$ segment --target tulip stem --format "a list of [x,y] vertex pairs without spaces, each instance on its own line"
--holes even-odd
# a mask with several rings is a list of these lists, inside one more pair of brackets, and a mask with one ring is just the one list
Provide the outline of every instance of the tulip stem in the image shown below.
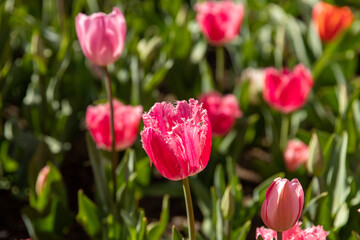
[[225,87],[224,76],[225,56],[224,51],[224,47],[220,46],[219,46],[217,47],[216,48],[216,79],[219,87],[222,91]]
[[277,240],[282,240],[282,232],[277,232]]
[[112,168],[113,188],[113,196],[114,202],[116,202],[116,198],[117,184],[116,177],[117,157],[117,153],[115,147],[115,137],[114,118],[114,112],[112,98],[112,94],[110,78],[110,74],[109,74],[107,66],[104,67],[105,70],[106,76],[105,78],[107,95],[110,107],[110,121],[111,141],[112,163]]
[[289,132],[290,119],[290,115],[289,114],[285,114],[283,115],[282,116],[281,128],[280,137],[280,146],[281,150],[284,150],[286,146],[287,141]]
[[195,222],[193,209],[191,195],[190,189],[189,182],[188,178],[186,178],[182,180],[184,193],[185,197],[186,207],[188,224],[189,234],[189,240],[194,240],[196,239],[195,226]]

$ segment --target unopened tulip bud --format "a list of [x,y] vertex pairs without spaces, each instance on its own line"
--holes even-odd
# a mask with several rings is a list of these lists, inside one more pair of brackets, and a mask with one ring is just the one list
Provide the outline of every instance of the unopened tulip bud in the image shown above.
[[231,190],[230,186],[228,186],[225,191],[221,201],[221,211],[224,218],[224,219],[229,220],[231,220],[235,212],[235,205],[234,196]]
[[42,192],[45,186],[48,175],[50,171],[50,167],[48,165],[44,167],[40,170],[40,171],[37,177],[35,188],[37,195],[40,195]]
[[321,176],[323,171],[324,166],[324,162],[320,143],[317,135],[314,133],[310,141],[309,146],[309,159],[307,163],[307,169],[309,173],[314,175],[315,176]]
[[267,190],[265,199],[262,206],[261,211],[261,215],[262,219],[266,226],[276,231],[280,232],[285,231],[291,228],[295,225],[299,218],[301,214],[304,202],[304,195],[303,190],[301,185],[297,179],[293,179],[291,182],[286,179],[276,178]]

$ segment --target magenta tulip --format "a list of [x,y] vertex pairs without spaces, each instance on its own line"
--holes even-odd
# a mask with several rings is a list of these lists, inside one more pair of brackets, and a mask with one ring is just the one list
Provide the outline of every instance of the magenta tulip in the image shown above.
[[284,156],[285,164],[286,168],[290,171],[295,171],[298,167],[307,162],[309,155],[309,148],[306,144],[301,141],[297,140],[290,140],[288,142],[284,152]]
[[203,170],[206,166],[209,160],[211,148],[211,125],[206,111],[195,99],[190,99],[188,104],[186,101],[178,101],[175,107],[171,104],[164,102],[155,104],[148,113],[143,114],[144,129],[141,133],[143,147],[150,158],[151,163],[154,164],[162,176],[171,180],[179,180],[195,174]]
[[265,69],[265,80],[263,92],[263,96],[266,102],[271,106],[280,111],[284,113],[289,113],[298,109],[302,107],[305,103],[313,85],[313,79],[310,71],[304,66],[304,65],[300,64],[295,67],[293,71],[286,69],[281,70],[283,71],[278,71],[274,68],[269,68]]
[[47,164],[46,166],[42,168],[38,174],[35,186],[35,190],[38,195],[40,195],[42,192],[45,186],[46,182],[47,179],[50,171],[50,168]]
[[285,231],[291,228],[295,225],[299,218],[301,214],[304,202],[304,195],[303,190],[301,185],[297,179],[293,179],[291,182],[286,179],[276,178],[267,190],[265,199],[262,206],[261,211],[261,215],[262,219],[266,226],[276,231],[280,232]]
[[211,44],[218,46],[223,45],[231,41],[239,34],[241,25],[244,15],[244,8],[242,4],[236,4],[231,1],[226,0],[224,1],[212,1],[200,3],[197,3],[194,8],[197,12],[196,19],[200,27],[202,32]]
[[228,133],[231,129],[235,123],[236,119],[242,116],[242,112],[240,111],[239,104],[234,94],[228,94],[224,96],[217,92],[210,92],[201,95],[198,97],[199,101],[203,104],[203,107],[207,110],[209,118],[211,123],[213,135],[224,135]]
[[100,66],[105,66],[116,61],[120,56],[123,50],[126,34],[126,25],[124,16],[118,8],[114,7],[112,12],[107,15],[103,13],[95,13],[89,16],[85,15],[81,13],[76,16],[76,32],[84,55],[93,63]]
[[[126,105],[115,99],[113,100],[114,112],[115,143],[116,150],[120,151],[125,149],[131,146],[135,141],[137,137],[138,131],[138,127],[140,122],[142,111],[142,106],[137,106],[135,107]],[[110,107],[108,103],[88,107],[86,113],[86,123],[91,135],[95,142],[98,148],[110,151],[111,149],[110,117]]]

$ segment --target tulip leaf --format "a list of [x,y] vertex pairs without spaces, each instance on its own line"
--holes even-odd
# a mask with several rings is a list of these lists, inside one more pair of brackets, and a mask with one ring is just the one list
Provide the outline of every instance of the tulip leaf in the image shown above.
[[337,148],[339,150],[338,155],[334,155],[334,161],[335,161],[339,160],[337,164],[333,165],[337,170],[335,178],[336,178],[334,186],[333,196],[332,209],[332,214],[335,214],[339,209],[345,201],[348,194],[346,191],[347,187],[346,186],[346,180],[347,176],[346,171],[346,158],[348,142],[348,135],[345,131],[342,136],[341,141],[339,141]]
[[340,208],[335,217],[334,222],[334,227],[336,231],[338,229],[345,225],[348,221],[349,217],[349,209],[346,203],[343,203]]
[[98,214],[98,209],[96,205],[84,194],[82,190],[79,190],[78,195],[78,205],[79,209],[78,213],[76,217],[77,221],[82,225],[85,230],[89,235],[91,237],[94,239],[99,239],[99,238],[101,231],[101,224],[99,220],[100,218]]
[[252,225],[250,220],[249,220],[245,222],[240,228],[236,229],[232,235],[232,240],[246,240],[246,238],[250,230],[251,226]]
[[170,59],[171,60],[167,60],[165,64],[158,70],[153,74],[148,74],[145,79],[144,87],[145,91],[149,92],[159,85],[164,79],[169,70],[171,69],[174,63],[174,61]]
[[223,168],[221,164],[218,164],[216,167],[214,175],[214,185],[216,190],[217,196],[220,200],[226,188],[225,178]]
[[169,195],[165,195],[163,199],[162,211],[160,217],[160,221],[156,223],[150,224],[148,225],[147,229],[148,235],[147,233],[148,239],[153,239],[155,240],[160,239],[166,229],[166,227],[168,223],[170,214],[169,203]]
[[182,240],[184,239],[178,230],[177,231],[174,225],[172,228],[172,236],[171,240]]
[[99,152],[89,134],[86,134],[86,140],[87,146],[90,162],[94,176],[96,188],[100,198],[101,204],[102,207],[104,212],[107,213],[112,209],[111,206],[111,201],[109,188],[107,182],[108,182],[105,176],[105,171],[101,157]]

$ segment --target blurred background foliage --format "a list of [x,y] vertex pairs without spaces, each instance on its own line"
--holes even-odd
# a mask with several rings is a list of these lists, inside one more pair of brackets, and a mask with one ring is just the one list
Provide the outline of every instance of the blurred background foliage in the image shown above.
[[[304,225],[321,224],[330,234],[328,239],[360,239],[355,232],[360,232],[358,209],[360,205],[359,152],[360,131],[359,72],[360,22],[359,2],[355,0],[332,1],[328,3],[350,6],[356,18],[350,29],[333,42],[322,45],[311,21],[311,9],[317,0],[241,1],[245,6],[245,15],[240,34],[232,43],[226,46],[225,84],[221,86],[214,80],[215,48],[207,44],[195,20],[194,0],[133,0],[129,1],[95,0],[31,0],[25,1],[5,0],[0,3],[0,190],[2,217],[0,221],[0,238],[36,236],[40,239],[86,239],[85,231],[92,239],[100,239],[102,221],[95,219],[99,211],[94,203],[102,200],[95,193],[90,161],[86,149],[91,143],[86,144],[84,117],[87,106],[107,97],[102,80],[103,70],[92,64],[84,57],[76,37],[74,20],[79,11],[88,14],[100,11],[109,13],[115,5],[124,12],[127,26],[126,44],[121,59],[109,67],[115,97],[127,104],[141,104],[146,112],[156,101],[196,98],[200,93],[214,89],[227,93],[235,93],[244,115],[227,136],[213,139],[212,153],[208,167],[191,181],[201,239],[222,239],[230,228],[232,239],[254,239],[254,229],[262,224],[258,214],[266,189],[275,176],[297,177],[303,185],[306,197],[303,219]],[[171,225],[182,225],[185,213],[180,183],[165,181],[150,165],[139,138],[131,151],[120,154],[123,159],[119,170],[126,176],[133,202],[125,197],[123,205],[136,210],[137,215],[130,218],[126,211],[122,215],[128,227],[129,239],[159,239],[171,236]],[[308,171],[303,167],[294,173],[288,173],[284,167],[281,144],[281,124],[285,117],[265,104],[260,94],[252,91],[255,74],[251,71],[270,66],[291,68],[300,62],[312,70],[315,84],[306,106],[290,116],[290,129],[288,138],[298,138],[311,146],[310,160],[315,164],[320,160],[323,164],[319,174],[317,165]],[[50,182],[56,186],[48,189],[45,199],[34,197],[35,177],[45,164],[50,164],[53,173]],[[236,208],[229,227],[221,210],[221,202],[228,186],[231,190]],[[12,208],[17,210],[15,216],[10,216]],[[173,229],[173,239],[180,234]]]

